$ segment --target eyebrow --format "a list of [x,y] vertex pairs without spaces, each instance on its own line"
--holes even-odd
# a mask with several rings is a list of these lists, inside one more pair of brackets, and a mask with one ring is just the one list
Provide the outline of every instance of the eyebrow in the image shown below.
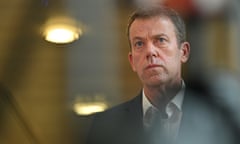
[[152,36],[153,38],[158,37],[164,36],[168,38],[168,35],[167,35],[163,33],[159,34],[157,34]]
[[133,38],[131,42],[134,42],[138,40],[143,40],[144,38],[137,36]]
[[137,36],[132,39],[133,40],[140,40],[144,39],[144,38]]
[[[164,36],[164,37],[168,38],[168,35],[167,35],[163,33],[159,33],[161,34],[157,34],[150,37],[153,38],[155,38]],[[145,39],[145,38],[137,36],[133,38],[132,41],[141,40]]]

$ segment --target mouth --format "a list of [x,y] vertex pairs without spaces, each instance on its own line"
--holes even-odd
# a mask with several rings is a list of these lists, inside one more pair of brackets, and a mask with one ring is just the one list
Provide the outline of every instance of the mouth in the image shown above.
[[154,64],[149,64],[151,65],[147,65],[145,69],[150,69],[155,68],[164,67],[162,65]]

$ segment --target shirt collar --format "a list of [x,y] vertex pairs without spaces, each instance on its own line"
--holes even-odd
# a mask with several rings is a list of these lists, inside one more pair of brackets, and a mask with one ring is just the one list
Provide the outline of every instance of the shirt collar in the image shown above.
[[[169,115],[168,108],[170,103],[172,103],[177,107],[179,111],[182,111],[182,105],[184,97],[185,89],[185,84],[183,80],[182,79],[181,85],[182,85],[181,89],[176,95],[167,105],[167,106],[166,110],[168,115]],[[143,113],[144,116],[149,107],[153,107],[154,109],[158,109],[154,106],[153,106],[147,98],[144,92],[144,89],[142,92],[142,97],[143,95],[142,99]]]

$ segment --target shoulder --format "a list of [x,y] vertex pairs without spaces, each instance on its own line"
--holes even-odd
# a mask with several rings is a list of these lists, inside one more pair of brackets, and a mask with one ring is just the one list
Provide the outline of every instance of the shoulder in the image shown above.
[[[92,124],[89,131],[87,141],[88,144],[93,144],[98,143],[102,144],[113,143],[118,143],[124,140],[125,140],[124,136],[126,136],[126,133],[130,131],[133,126],[138,122],[136,121],[140,121],[140,115],[141,101],[141,96],[138,96],[134,98],[121,104],[115,106],[103,112],[97,113],[92,115]],[[137,120],[134,119],[139,119]]]
[[106,111],[97,113],[92,115],[93,119],[103,119],[107,118],[107,119],[111,118],[111,119],[115,118],[119,118],[118,117],[123,115],[128,112],[129,112],[134,109],[136,108],[140,108],[141,106],[141,96],[139,95],[127,101],[112,107],[107,110]]

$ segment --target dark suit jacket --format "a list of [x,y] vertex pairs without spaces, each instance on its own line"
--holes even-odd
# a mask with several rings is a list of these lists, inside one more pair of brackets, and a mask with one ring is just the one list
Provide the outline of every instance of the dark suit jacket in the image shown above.
[[135,144],[139,143],[140,144],[143,134],[142,115],[141,97],[140,95],[135,98],[127,102],[117,106],[102,113],[99,113],[94,116],[93,124],[89,134],[87,143],[90,144]]
[[[186,90],[183,105],[183,114],[180,128],[179,135],[177,142],[179,144],[233,144],[237,143],[235,137],[237,131],[233,130],[234,125],[233,125],[231,120],[226,119],[226,117],[222,111],[220,107],[216,106],[215,102],[213,102],[209,96],[203,96],[190,90]],[[90,130],[89,135],[87,139],[87,144],[152,144],[152,138],[148,134],[144,132],[143,124],[142,99],[142,94],[140,94],[131,100],[108,110],[104,112],[96,114],[94,116],[93,124]],[[159,144],[162,144],[161,139],[159,139]]]

